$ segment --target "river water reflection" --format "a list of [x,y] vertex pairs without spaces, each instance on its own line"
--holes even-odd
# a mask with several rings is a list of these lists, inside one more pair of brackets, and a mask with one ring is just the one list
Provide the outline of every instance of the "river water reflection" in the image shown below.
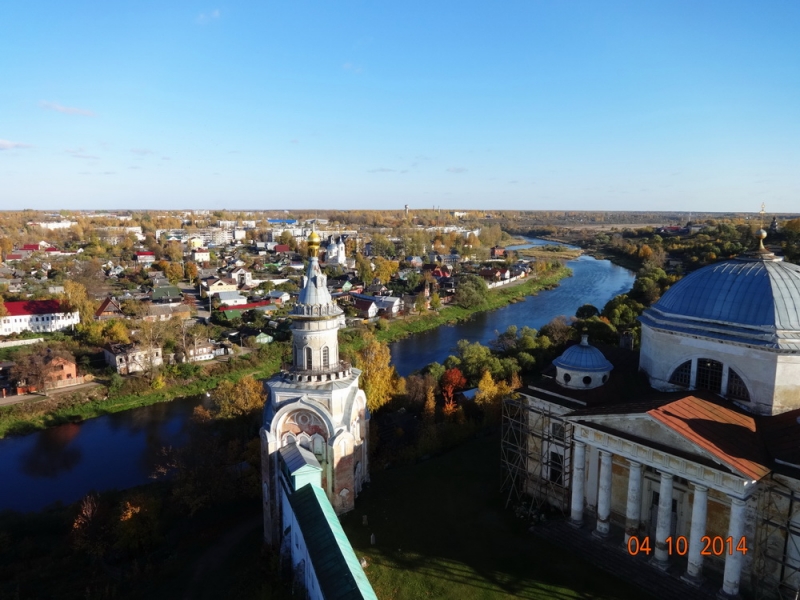
[[[91,490],[123,489],[148,482],[163,446],[180,446],[185,438],[187,421],[196,405],[208,401],[203,397],[193,397],[136,409],[92,419],[80,424],[63,425],[25,436],[0,439],[0,510],[36,511],[55,502],[71,503],[78,500]],[[567,264],[573,271],[573,276],[562,280],[559,287],[497,310],[480,314],[468,322],[440,328],[399,341],[391,345],[393,361],[401,375],[406,375],[434,361],[442,362],[452,351],[459,339],[487,342],[510,325],[538,328],[558,315],[573,315],[579,306],[590,303],[600,308],[613,297],[630,290],[635,274],[608,262],[583,256]],[[531,239],[532,245],[548,243]]]
[[95,418],[79,424],[62,425],[21,437],[11,437],[0,441],[0,510],[9,509],[24,511],[38,510],[57,501],[68,503],[76,501],[92,490],[122,489],[146,483],[160,457],[162,447],[181,444],[185,436],[186,423],[194,408],[203,401],[200,397],[190,397]]

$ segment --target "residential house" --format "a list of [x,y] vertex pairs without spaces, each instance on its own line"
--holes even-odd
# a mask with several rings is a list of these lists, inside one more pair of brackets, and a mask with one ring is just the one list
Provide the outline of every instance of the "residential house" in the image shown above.
[[147,303],[147,315],[142,319],[149,322],[160,321],[166,321],[172,318],[177,318],[183,320],[187,320],[192,318],[191,307],[185,304],[171,305],[173,304],[157,304]]
[[201,298],[211,297],[221,292],[235,292],[238,288],[237,282],[234,279],[210,277],[211,278],[201,279],[200,286]]
[[101,321],[113,319],[124,319],[125,317],[122,311],[121,305],[117,300],[112,297],[108,297],[102,302],[100,306],[95,312],[95,319]]
[[185,362],[197,362],[209,360],[213,360],[215,356],[214,351],[215,347],[213,343],[209,341],[198,342],[186,350]]
[[49,389],[81,384],[84,380],[82,376],[78,376],[76,364],[73,359],[56,355],[49,354],[45,358],[44,362],[47,370],[45,387]]
[[153,303],[162,304],[178,304],[182,302],[183,298],[183,294],[179,288],[167,282],[166,284],[160,284],[155,286],[151,294],[151,299]]
[[198,263],[208,263],[211,259],[210,249],[200,247],[192,250],[192,260]]
[[373,300],[369,300],[365,298],[354,298],[353,305],[357,312],[358,316],[370,319],[376,317],[378,313],[378,308],[376,304]]
[[225,292],[220,292],[217,294],[220,301],[221,305],[226,306],[239,306],[247,304],[247,298],[246,298],[235,291],[227,291]]
[[252,273],[242,267],[237,267],[229,273],[230,278],[236,280],[240,287],[250,286],[253,284]]
[[284,291],[278,290],[273,290],[268,292],[266,296],[271,301],[278,304],[282,304],[288,302],[291,297],[289,293]]
[[104,357],[108,365],[115,368],[116,372],[122,375],[145,371],[163,364],[162,348],[148,348],[135,344],[108,344],[104,349]]
[[137,251],[134,255],[134,259],[137,265],[145,266],[149,266],[155,262],[155,255],[153,252],[145,251]]
[[490,258],[496,259],[501,258],[505,258],[506,254],[505,248],[499,246],[495,246],[490,249]]
[[412,267],[417,268],[421,268],[424,263],[422,257],[418,256],[406,256],[404,260]]
[[45,332],[64,330],[79,323],[80,317],[77,311],[69,311],[59,300],[29,300],[23,301],[4,302],[8,314],[0,319],[0,335],[8,335],[14,333],[20,333],[24,331]]

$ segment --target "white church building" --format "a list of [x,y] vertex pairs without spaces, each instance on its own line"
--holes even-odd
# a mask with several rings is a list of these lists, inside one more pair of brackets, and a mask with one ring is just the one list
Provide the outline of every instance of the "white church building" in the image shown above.
[[700,585],[712,578],[721,581],[718,598],[796,598],[800,589],[800,266],[788,264],[761,247],[758,251],[700,269],[676,283],[640,317],[642,328],[638,369],[650,386],[640,397],[623,399],[620,392],[636,375],[617,373],[627,351],[608,349],[602,352],[585,338],[552,363],[555,371],[504,405],[503,455],[508,479],[520,491],[564,511],[574,526],[592,531],[597,538],[617,538],[631,550],[648,550],[652,566],[678,575],[689,585]]
[[368,479],[368,455],[367,448],[369,417],[365,393],[358,387],[360,371],[339,358],[338,332],[345,315],[332,299],[318,261],[320,238],[315,231],[308,238],[309,259],[304,284],[292,312],[293,363],[265,383],[266,398],[262,431],[262,479],[264,510],[264,537],[267,544],[280,549],[282,560],[290,560],[295,578],[302,581],[307,594],[314,598],[376,598],[338,522],[337,516],[352,510],[357,496]]

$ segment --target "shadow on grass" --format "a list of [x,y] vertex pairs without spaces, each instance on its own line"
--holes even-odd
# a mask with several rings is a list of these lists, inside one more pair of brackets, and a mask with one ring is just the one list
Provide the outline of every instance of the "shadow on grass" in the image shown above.
[[[524,523],[503,508],[504,500],[500,493],[499,436],[493,435],[466,444],[449,453],[418,465],[373,474],[371,486],[358,497],[355,510],[342,521],[359,558],[366,557],[369,565],[366,571],[380,598],[455,598],[462,600],[511,597],[535,599],[550,598],[561,600],[572,598],[640,599],[645,597],[641,591],[602,571],[578,557],[534,537],[525,530]],[[369,526],[362,526],[362,515],[367,515]],[[370,536],[375,533],[376,546],[370,545]]]

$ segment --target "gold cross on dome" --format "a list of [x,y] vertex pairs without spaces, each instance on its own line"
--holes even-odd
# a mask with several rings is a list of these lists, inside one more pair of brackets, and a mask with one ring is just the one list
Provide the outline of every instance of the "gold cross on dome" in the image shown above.
[[762,202],[760,214],[761,218],[761,223],[760,228],[763,229],[764,225],[765,204],[765,203]]

